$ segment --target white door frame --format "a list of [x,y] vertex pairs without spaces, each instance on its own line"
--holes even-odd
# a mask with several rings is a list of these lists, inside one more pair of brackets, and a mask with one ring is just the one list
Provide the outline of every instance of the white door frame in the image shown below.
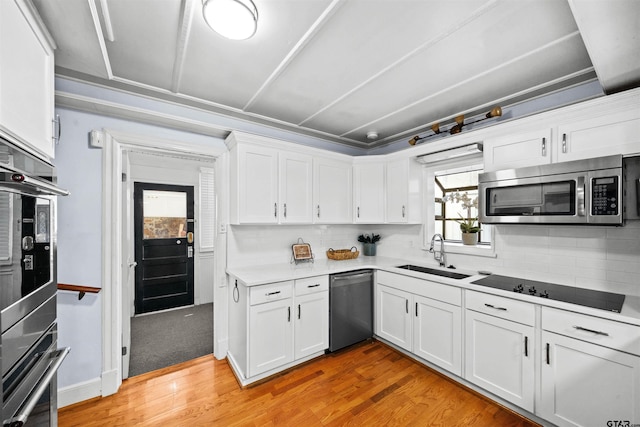
[[[122,314],[123,288],[122,279],[123,275],[122,256],[123,252],[122,231],[123,222],[122,211],[123,207],[122,192],[123,154],[127,151],[133,149],[150,152],[177,154],[195,159],[215,159],[223,155],[227,150],[131,134],[110,130],[101,130],[104,143],[102,189],[103,214],[102,227],[103,250],[102,259],[102,358],[102,397],[116,393],[122,382]],[[217,343],[214,339],[214,353],[218,354],[216,347]]]

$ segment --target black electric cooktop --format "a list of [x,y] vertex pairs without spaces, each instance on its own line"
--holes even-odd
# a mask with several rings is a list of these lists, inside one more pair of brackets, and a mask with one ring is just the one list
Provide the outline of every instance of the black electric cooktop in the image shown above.
[[595,308],[619,313],[624,303],[625,295],[555,284],[493,274],[470,283],[520,293],[537,297],[546,298],[580,305]]

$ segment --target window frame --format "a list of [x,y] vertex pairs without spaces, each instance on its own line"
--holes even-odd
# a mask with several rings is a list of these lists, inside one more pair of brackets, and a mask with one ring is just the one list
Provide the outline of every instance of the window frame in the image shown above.
[[[436,174],[441,175],[445,173],[456,173],[474,170],[483,170],[484,166],[482,156],[482,154],[472,156],[428,164],[423,167],[424,197],[423,203],[424,208],[423,229],[423,250],[428,251],[430,246],[431,239],[435,232],[436,215],[435,214],[435,180]],[[472,246],[463,245],[461,241],[449,240],[444,242],[446,252],[489,257],[495,258],[495,227],[491,226],[486,232],[490,233],[490,241],[485,243]]]

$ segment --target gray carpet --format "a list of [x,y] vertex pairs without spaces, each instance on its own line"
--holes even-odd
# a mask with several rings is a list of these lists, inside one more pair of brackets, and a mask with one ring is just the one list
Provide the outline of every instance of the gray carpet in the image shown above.
[[129,377],[131,377],[193,359],[213,352],[213,303],[156,313],[131,318],[131,345]]

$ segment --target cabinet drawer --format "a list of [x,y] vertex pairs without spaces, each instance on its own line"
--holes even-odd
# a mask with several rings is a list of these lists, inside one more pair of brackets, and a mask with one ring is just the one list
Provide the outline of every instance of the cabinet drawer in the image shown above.
[[451,286],[413,277],[403,275],[379,270],[377,273],[377,283],[412,293],[421,296],[433,299],[455,305],[460,307],[462,298],[461,296],[462,290],[455,286]]
[[631,325],[615,321],[547,307],[542,307],[542,329],[566,336],[600,345],[636,355],[640,355],[640,326]]
[[297,279],[295,282],[295,295],[298,296],[324,291],[328,291],[329,285],[329,278],[326,274],[322,276],[318,276],[301,279]]
[[535,326],[535,308],[533,304],[498,296],[467,290],[466,293],[466,308],[472,310],[513,321],[527,325]]
[[283,282],[279,282],[266,285],[256,286],[249,288],[249,293],[250,305],[256,305],[271,301],[275,301],[292,297],[293,281],[287,281]]

